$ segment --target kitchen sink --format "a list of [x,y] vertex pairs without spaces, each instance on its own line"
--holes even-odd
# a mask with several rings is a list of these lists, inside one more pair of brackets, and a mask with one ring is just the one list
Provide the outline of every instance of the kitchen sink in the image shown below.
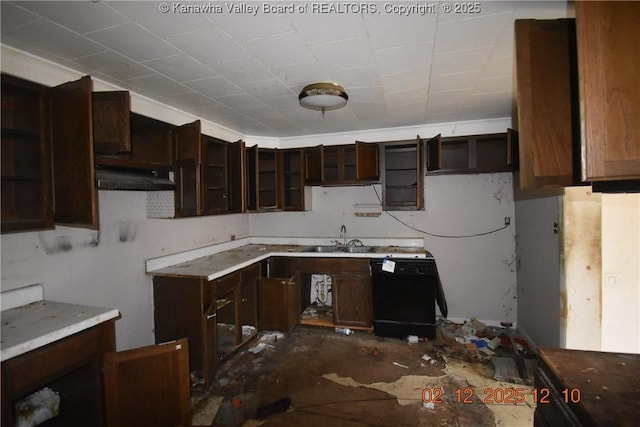
[[369,253],[374,252],[376,248],[375,247],[367,246],[355,246],[351,247],[346,247],[342,248],[344,252],[353,253]]
[[327,253],[331,253],[340,252],[343,248],[333,245],[321,245],[317,246],[312,246],[302,249],[302,252],[308,252]]
[[370,253],[375,251],[376,247],[366,246],[346,247],[342,246],[330,245],[320,245],[316,246],[312,246],[303,248],[301,252],[331,253],[343,252],[350,253]]

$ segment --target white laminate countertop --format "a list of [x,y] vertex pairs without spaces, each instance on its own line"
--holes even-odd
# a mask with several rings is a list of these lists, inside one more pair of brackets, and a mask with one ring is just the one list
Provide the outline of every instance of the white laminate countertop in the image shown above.
[[160,276],[174,276],[204,278],[210,281],[272,256],[282,256],[335,258],[428,258],[433,256],[421,246],[397,246],[385,241],[378,241],[374,251],[369,253],[326,252],[319,253],[306,251],[310,244],[288,244],[256,243],[248,241],[238,244],[219,245],[219,251],[216,250],[216,245],[196,251],[171,255],[147,261],[147,273]]
[[0,360],[4,361],[28,352],[97,325],[106,321],[119,317],[120,313],[115,309],[78,305],[42,300],[1,311],[1,327]]

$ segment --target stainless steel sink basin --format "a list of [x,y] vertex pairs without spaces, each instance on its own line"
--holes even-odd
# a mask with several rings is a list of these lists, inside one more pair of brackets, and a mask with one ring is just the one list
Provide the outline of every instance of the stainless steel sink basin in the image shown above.
[[343,248],[344,251],[350,253],[369,253],[374,252],[376,248],[375,247],[367,246],[355,246],[351,247],[347,247]]
[[308,252],[327,253],[331,253],[340,252],[343,248],[333,245],[319,245],[317,246],[313,246],[307,247],[302,250],[302,252]]

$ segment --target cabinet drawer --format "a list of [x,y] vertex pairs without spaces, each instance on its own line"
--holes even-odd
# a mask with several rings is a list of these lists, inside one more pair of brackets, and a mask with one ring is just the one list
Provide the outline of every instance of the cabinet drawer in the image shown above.
[[353,273],[358,272],[369,272],[369,259],[363,258],[337,258],[306,258],[302,259],[300,269],[305,272],[310,273],[323,273],[327,274],[345,272]]
[[241,272],[239,271],[225,276],[219,279],[214,280],[212,284],[213,292],[216,297],[221,297],[227,294],[235,289],[240,283],[241,276]]

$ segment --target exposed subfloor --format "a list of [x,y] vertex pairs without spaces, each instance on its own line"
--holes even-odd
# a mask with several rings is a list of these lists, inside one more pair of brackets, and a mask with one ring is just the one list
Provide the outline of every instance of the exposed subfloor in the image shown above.
[[[430,343],[411,344],[401,340],[377,337],[370,333],[360,332],[347,336],[328,329],[298,327],[290,336],[271,343],[260,353],[255,354],[244,350],[219,367],[214,383],[207,392],[194,392],[194,425],[223,426],[400,426],[532,426],[534,406],[530,386],[494,381],[491,363],[464,361],[452,355],[444,356]],[[292,401],[288,411],[276,413],[258,420],[257,409],[285,398]],[[502,396],[511,392],[507,389],[521,391],[526,401],[515,404]],[[431,409],[424,407],[423,398],[436,400]]]

